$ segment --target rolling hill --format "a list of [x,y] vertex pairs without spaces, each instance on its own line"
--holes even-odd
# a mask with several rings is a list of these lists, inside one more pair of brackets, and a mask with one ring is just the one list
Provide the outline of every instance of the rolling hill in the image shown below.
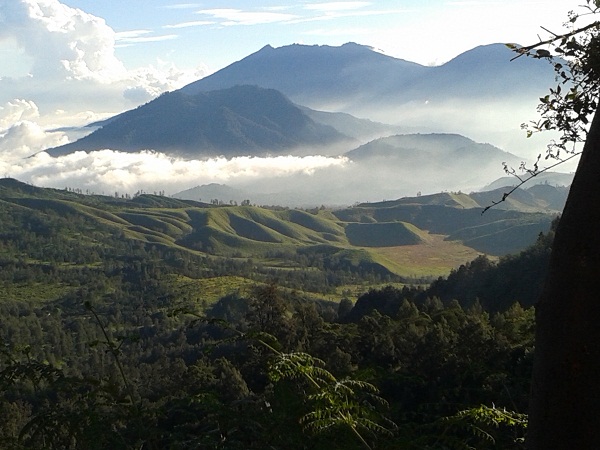
[[[39,242],[27,258],[42,265],[56,252],[67,252],[81,264],[94,262],[103,254],[127,252],[142,245],[168,252],[162,257],[176,265],[190,257],[207,257],[225,262],[234,259],[243,263],[249,258],[261,264],[259,272],[284,274],[291,270],[312,270],[316,267],[393,277],[437,276],[483,252],[494,256],[518,251],[535,241],[539,233],[548,230],[554,214],[492,209],[482,215],[480,205],[469,195],[444,193],[373,204],[362,204],[342,210],[315,209],[309,210],[228,205],[220,206],[146,194],[130,199],[78,194],[69,191],[37,188],[11,179],[0,179],[0,197],[2,217],[0,235],[6,257],[26,242]],[[48,238],[53,242],[50,247],[44,243]]]

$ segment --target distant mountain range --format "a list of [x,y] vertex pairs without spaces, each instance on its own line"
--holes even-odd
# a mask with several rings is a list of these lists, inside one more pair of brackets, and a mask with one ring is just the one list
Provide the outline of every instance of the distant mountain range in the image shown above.
[[209,76],[183,87],[181,91],[189,95],[244,84],[249,84],[279,90],[295,102],[312,108],[349,112],[364,117],[375,107],[384,105],[396,107],[413,102],[430,102],[441,103],[450,99],[480,99],[517,98],[527,93],[537,93],[546,82],[552,84],[554,80],[553,70],[546,62],[529,58],[520,58],[511,62],[515,54],[503,44],[494,44],[477,47],[460,55],[443,65],[432,67],[425,66],[381,54],[369,47],[353,43],[348,43],[340,47],[293,45],[275,48],[268,45],[257,52]]
[[[147,149],[175,153],[185,156],[280,154],[296,147],[328,145],[355,138],[362,143],[375,138],[409,131],[417,124],[423,129],[460,131],[461,123],[483,120],[477,110],[483,106],[490,111],[487,127],[491,129],[498,104],[529,98],[535,101],[545,85],[554,84],[554,72],[544,61],[525,58],[510,62],[513,53],[505,45],[497,44],[478,47],[462,54],[442,66],[428,67],[383,55],[366,46],[350,43],[339,47],[294,45],[277,48],[269,46],[211,75],[102,123],[102,127],[83,139],[48,151],[52,155],[62,155],[79,149],[88,151],[106,148],[131,151]],[[361,121],[348,113],[372,120]],[[392,126],[373,121],[401,124]],[[339,113],[333,115],[313,109]]]
[[[242,193],[242,198],[274,204],[305,206],[318,204],[341,205],[399,197],[408,193],[448,190],[477,190],[502,174],[502,164],[518,167],[524,159],[489,144],[476,142],[458,133],[442,131],[472,127],[484,134],[499,132],[503,125],[497,120],[500,114],[513,114],[522,98],[536,99],[555,80],[552,68],[542,61],[523,58],[510,62],[513,52],[499,44],[477,47],[438,67],[428,67],[383,55],[366,46],[350,43],[339,47],[294,45],[277,48],[267,47],[211,75],[132,110],[93,125],[98,128],[80,140],[46,151],[54,157],[80,150],[89,151],[109,149],[131,152],[154,150],[173,156],[196,159],[218,156],[326,155],[344,157],[349,162],[342,171],[315,171],[310,177],[299,175],[285,182],[256,180],[228,186]],[[440,129],[436,132],[408,133],[414,127]],[[372,120],[385,116],[398,126]]]
[[350,43],[340,47],[293,45],[276,48],[267,46],[209,76],[183,87],[181,91],[190,94],[244,84],[250,84],[278,90],[298,104],[317,110],[348,113],[354,116],[401,127],[400,131],[392,134],[445,132],[462,134],[481,142],[489,142],[518,154],[532,154],[538,150],[540,143],[535,139],[525,140],[520,125],[535,118],[538,99],[556,84],[553,67],[545,61],[524,57],[512,60],[516,54],[503,44],[484,45],[469,50],[442,65],[429,67],[384,55],[366,46]]

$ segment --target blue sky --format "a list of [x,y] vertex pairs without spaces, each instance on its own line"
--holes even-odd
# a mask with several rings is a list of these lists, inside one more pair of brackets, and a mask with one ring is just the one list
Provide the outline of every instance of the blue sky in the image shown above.
[[439,64],[477,45],[498,42],[532,42],[540,31],[539,25],[558,29],[569,9],[580,3],[570,0],[462,0],[344,1],[293,0],[289,1],[210,1],[184,2],[160,0],[145,1],[141,0],[63,0],[64,4],[103,18],[118,34],[116,53],[130,68],[151,63],[157,58],[171,61],[184,68],[205,64],[212,72],[269,44],[275,47],[294,43],[339,45],[351,41],[373,46],[393,56],[425,64]]

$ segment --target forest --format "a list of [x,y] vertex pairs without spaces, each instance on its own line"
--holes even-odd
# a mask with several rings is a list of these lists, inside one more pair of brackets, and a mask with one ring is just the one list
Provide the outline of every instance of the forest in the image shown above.
[[[536,242],[521,253],[490,259],[481,255],[434,280],[404,279],[373,264],[353,264],[329,247],[288,255],[295,269],[267,264],[277,254],[266,252],[261,259],[196,251],[151,240],[112,225],[122,200],[102,199],[114,207],[98,211],[100,199],[87,196],[76,205],[56,198],[73,195],[7,181],[3,184],[14,200],[0,208],[1,358],[0,447],[10,449],[336,449],[487,449],[524,448],[534,341],[534,303],[541,290],[553,240],[553,230],[539,236]],[[142,195],[136,202],[169,201]]]

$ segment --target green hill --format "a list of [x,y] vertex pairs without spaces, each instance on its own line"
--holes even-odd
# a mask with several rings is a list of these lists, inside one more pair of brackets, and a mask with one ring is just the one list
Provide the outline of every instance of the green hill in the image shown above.
[[219,273],[264,279],[275,277],[294,287],[311,290],[298,281],[308,278],[325,290],[341,285],[374,276],[400,280],[437,277],[483,252],[493,256],[516,252],[530,244],[550,226],[552,214],[492,209],[482,215],[480,206],[472,196],[460,193],[443,193],[372,204],[363,204],[340,210],[315,209],[311,210],[224,205],[220,206],[145,194],[128,199],[94,195],[84,195],[62,190],[37,188],[11,179],[1,179],[0,186],[0,257],[8,261],[25,261],[29,267],[60,267],[65,271],[103,266],[118,267],[134,252],[154,252],[157,264],[168,266],[167,272],[188,276],[192,273]]
[[351,223],[346,226],[346,234],[351,245],[370,247],[387,247],[411,245],[421,244],[422,240],[418,229],[412,225],[402,222],[388,222],[386,223],[375,223],[367,224]]

